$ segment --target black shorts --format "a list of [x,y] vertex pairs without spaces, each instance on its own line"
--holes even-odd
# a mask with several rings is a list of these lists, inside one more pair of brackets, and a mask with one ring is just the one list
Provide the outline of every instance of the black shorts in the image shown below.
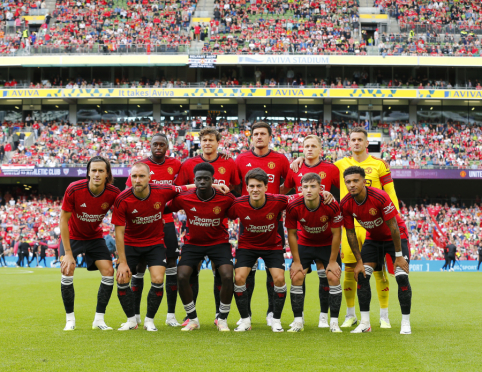
[[231,246],[228,242],[223,244],[208,246],[199,246],[187,244],[183,246],[181,257],[178,266],[189,266],[197,269],[197,267],[200,261],[204,260],[205,256],[207,256],[217,268],[225,264],[232,265],[232,259]]
[[[395,250],[393,241],[383,241],[365,240],[362,248],[361,255],[362,261],[365,263],[371,262],[378,263],[374,271],[378,271],[382,270],[383,265],[386,253],[391,256],[393,262],[395,262]],[[410,254],[407,239],[401,239],[402,253],[403,257],[406,259],[409,264],[410,261]]]
[[154,245],[145,247],[125,246],[125,252],[128,266],[131,271],[133,275],[137,274],[137,265],[141,262],[145,262],[149,266],[167,266],[166,257],[166,250],[163,244]]
[[264,260],[266,268],[275,268],[285,270],[285,261],[283,253],[283,250],[274,250],[240,249],[238,248],[236,252],[235,268],[246,267],[252,268],[256,262],[258,258],[262,258]]
[[164,244],[166,248],[166,258],[178,258],[180,252],[179,247],[178,239],[175,227],[174,222],[169,222],[164,225]]
[[[325,246],[316,246],[318,247],[311,246],[307,246],[299,245],[298,248],[300,259],[303,269],[311,268],[312,263],[317,261],[321,261],[326,269],[328,265],[330,259],[331,253],[331,245]],[[337,263],[342,266],[340,253],[338,253],[337,259]]]
[[[76,240],[70,239],[70,243],[72,252],[74,258],[81,254],[85,253],[85,258],[88,271],[93,271],[98,270],[95,262],[99,260],[107,260],[112,261],[112,256],[108,249],[104,238],[99,238],[98,239],[86,240]],[[62,257],[65,255],[65,251],[62,240],[59,247],[59,256]]]

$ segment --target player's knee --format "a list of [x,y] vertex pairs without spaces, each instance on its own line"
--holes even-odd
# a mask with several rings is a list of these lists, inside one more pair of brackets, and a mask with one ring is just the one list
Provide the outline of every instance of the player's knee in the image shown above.
[[107,267],[104,271],[103,269],[103,274],[101,275],[106,276],[113,276],[114,274],[114,268],[112,267]]
[[335,274],[330,271],[328,272],[327,273],[327,277],[329,285],[334,286],[336,286],[340,284],[340,280]]
[[302,273],[298,273],[293,277],[292,281],[292,285],[298,286],[302,285],[305,277]]
[[284,286],[285,284],[285,278],[283,274],[276,274],[274,275],[273,276],[273,281],[275,286],[280,287]]
[[158,274],[152,274],[151,272],[151,282],[155,284],[162,284],[164,281],[164,275]]
[[191,278],[191,273],[189,272],[178,268],[178,272],[177,277],[179,285],[180,284],[189,284],[190,276]]

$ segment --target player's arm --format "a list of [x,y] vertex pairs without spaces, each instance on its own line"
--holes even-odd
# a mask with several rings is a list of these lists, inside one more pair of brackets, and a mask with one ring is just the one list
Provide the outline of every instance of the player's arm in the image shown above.
[[358,277],[361,272],[365,278],[367,276],[366,275],[362,259],[356,234],[354,227],[349,229],[348,228],[346,229],[347,239],[350,247],[355,257],[356,261],[357,261],[356,266],[354,269],[354,277],[356,281],[358,281]]
[[61,271],[63,275],[68,276],[74,272],[76,264],[71,248],[70,243],[70,236],[68,224],[69,219],[71,218],[72,212],[68,212],[62,209],[60,216],[60,229],[62,242],[64,247],[65,255],[62,260],[61,265]]
[[125,226],[119,225],[115,225],[115,238],[118,256],[118,265],[116,279],[118,283],[122,284],[129,283],[131,276],[131,272],[127,264],[125,249],[124,237],[125,233]]
[[285,186],[285,183],[283,183],[280,187],[280,194],[286,195],[287,194],[291,191],[293,187],[291,187]]
[[337,261],[337,258],[340,250],[341,238],[341,227],[335,227],[330,229],[333,236],[331,248],[331,253],[328,265],[326,269],[326,273],[330,271],[338,278],[342,277],[341,276],[341,269]]
[[296,276],[298,272],[302,272],[304,276],[304,273],[303,268],[301,264],[298,249],[297,237],[296,232],[297,234],[297,229],[294,229],[288,228],[288,242],[290,247],[291,253],[293,257],[293,261],[290,270],[290,278],[292,279]]
[[403,256],[402,251],[400,232],[396,218],[397,217],[393,217],[385,222],[390,229],[391,234],[395,249],[395,256],[396,256],[394,264],[394,268],[399,267],[403,270],[408,274],[409,272],[409,266],[407,262]]
[[380,160],[381,164],[379,168],[379,172],[380,182],[384,191],[388,194],[391,200],[399,212],[400,208],[398,198],[396,194],[394,184],[389,166],[384,160]]
[[291,170],[296,173],[297,173],[304,161],[304,157],[303,156],[299,156],[298,158],[293,161],[290,165]]

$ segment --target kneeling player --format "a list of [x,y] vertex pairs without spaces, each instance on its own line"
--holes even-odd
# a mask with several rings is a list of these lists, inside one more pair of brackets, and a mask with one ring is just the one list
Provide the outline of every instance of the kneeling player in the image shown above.
[[277,231],[281,212],[288,206],[288,197],[282,195],[266,194],[269,178],[265,171],[259,168],[255,168],[246,174],[245,181],[249,195],[237,198],[228,212],[229,218],[234,219],[239,218],[244,227],[244,231],[240,235],[236,254],[235,275],[235,283],[234,288],[236,303],[242,319],[235,331],[246,331],[251,329],[251,320],[249,314],[249,298],[246,289],[246,280],[259,256],[263,259],[273,278],[274,283],[273,302],[274,307],[273,312],[272,328],[273,332],[283,332],[280,319],[285,302],[287,289],[284,275],[285,263],[281,238]]
[[[395,274],[398,285],[398,296],[402,313],[401,334],[411,334],[410,315],[412,292],[408,277],[409,269],[409,260],[408,244],[405,225],[393,203],[385,191],[365,186],[365,171],[362,167],[353,166],[344,170],[344,179],[349,193],[341,202],[341,207],[348,239],[352,251],[356,258],[357,262],[354,273],[358,283],[358,288],[357,292],[361,314],[361,323],[352,333],[371,332],[369,309],[371,298],[370,278],[373,272],[382,269],[385,255],[389,254],[394,262]],[[360,254],[354,225],[354,217],[366,229],[367,235]]]
[[85,253],[88,271],[100,270],[102,278],[98,293],[98,299],[93,329],[113,330],[104,323],[104,315],[113,290],[114,274],[112,259],[102,234],[101,224],[106,213],[111,207],[121,191],[112,185],[113,179],[109,162],[100,156],[91,158],[87,166],[87,179],[71,183],[67,189],[64,196],[60,218],[61,242],[59,249],[62,258],[61,269],[62,274],[61,285],[61,292],[66,314],[67,321],[64,331],[71,331],[75,329],[74,303],[75,294],[73,283],[73,277],[76,264],[75,257],[81,253]]
[[[299,197],[289,203],[286,214],[286,226],[288,230],[288,240],[293,257],[293,263],[291,267],[291,276],[292,284],[290,292],[291,302],[295,320],[292,324],[292,328],[287,332],[299,332],[303,330],[303,321],[302,316],[304,297],[302,285],[306,274],[312,263],[316,262],[320,283],[319,291],[321,312],[320,317],[320,325],[327,323],[329,305],[331,314],[330,331],[335,332],[341,332],[337,322],[342,299],[342,290],[340,284],[341,269],[338,263],[340,247],[342,218],[338,203],[334,201],[329,204],[325,205],[320,195],[321,189],[321,177],[315,173],[306,173],[301,180],[303,197]],[[297,235],[298,223],[301,228]]]
[[196,190],[185,191],[173,199],[167,206],[172,211],[178,211],[182,209],[186,212],[190,231],[183,247],[180,261],[178,265],[178,287],[189,321],[181,331],[188,331],[199,329],[200,325],[197,316],[190,280],[193,270],[197,270],[198,263],[207,256],[216,267],[221,279],[220,301],[217,325],[219,331],[229,331],[227,320],[230,309],[233,293],[233,269],[231,247],[225,221],[225,215],[235,199],[232,194],[225,195],[213,189],[214,175],[214,168],[211,164],[204,162],[197,164],[194,168],[194,179]]

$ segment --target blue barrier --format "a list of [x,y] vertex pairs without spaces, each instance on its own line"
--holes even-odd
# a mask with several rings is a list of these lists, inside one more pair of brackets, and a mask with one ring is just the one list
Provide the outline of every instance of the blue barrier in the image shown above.
[[[10,267],[15,267],[17,262],[18,258],[17,256],[7,256],[6,258],[7,266]],[[55,257],[46,257],[47,266],[46,267],[49,268],[60,268],[60,263],[53,264],[54,260],[55,262]],[[37,261],[38,260],[34,259],[30,266],[32,268],[36,266],[37,265]],[[45,267],[44,263],[43,260],[41,265],[41,267]],[[26,266],[26,261],[24,258],[24,263]]]

